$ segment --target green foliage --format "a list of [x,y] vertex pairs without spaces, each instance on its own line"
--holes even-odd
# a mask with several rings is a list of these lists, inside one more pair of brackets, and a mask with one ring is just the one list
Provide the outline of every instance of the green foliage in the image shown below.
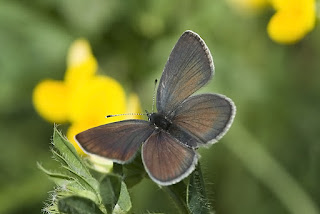
[[74,214],[103,214],[103,213],[94,202],[89,199],[83,197],[75,196],[71,196],[60,199],[58,202],[58,206],[59,212],[63,213]]
[[120,194],[121,188],[121,177],[117,175],[109,174],[108,173],[100,182],[100,194],[102,198],[102,202],[104,206],[105,206],[108,213],[112,213],[112,211],[117,203]]
[[131,210],[132,206],[129,193],[126,186],[125,182],[121,182],[121,189],[119,197],[117,203],[114,208],[113,212],[116,214],[122,214],[127,213]]
[[[132,163],[123,166],[116,163],[113,172],[105,175],[100,179],[94,178],[83,161],[78,155],[73,147],[58,130],[54,126],[53,143],[54,147],[52,151],[54,158],[62,165],[62,170],[47,170],[40,163],[38,166],[57,186],[52,194],[51,203],[43,210],[51,214],[58,212],[73,214],[80,214],[84,213],[93,214],[107,213],[122,214],[128,213],[132,207],[130,196],[127,187],[126,183],[130,183],[130,188],[140,182],[146,173],[143,166],[139,155]],[[200,167],[199,163],[196,169],[191,175],[190,178],[173,185],[169,186],[163,188],[174,200],[180,213],[198,214],[205,214],[210,213],[210,210]]]
[[200,164],[199,162],[194,172],[186,179],[176,184],[165,187],[163,187],[166,192],[175,200],[176,204],[179,208],[181,213],[196,214],[208,214],[213,213],[212,209],[209,205],[209,200],[208,200],[203,179]]
[[187,204],[192,214],[196,214],[198,213],[205,214],[209,214],[210,210],[209,201],[206,194],[204,181],[202,175],[201,168],[199,163],[196,168],[196,170],[191,174],[187,190]]
[[141,155],[139,151],[135,158],[131,163],[124,165],[123,166],[123,174],[125,174],[125,175],[124,179],[129,189],[130,188],[139,183],[145,177],[147,177],[147,174],[142,163]]
[[54,148],[52,151],[54,158],[62,165],[62,170],[54,171],[45,169],[42,165],[38,164],[39,168],[48,175],[48,176],[57,186],[52,194],[51,202],[44,210],[45,212],[52,213],[61,212],[74,214],[89,213],[127,213],[131,208],[131,203],[127,188],[120,175],[112,174],[108,174],[104,176],[100,182],[95,178],[91,174],[81,157],[79,157],[74,148],[56,128],[54,128],[53,141]]
[[179,182],[179,183],[164,187],[163,188],[171,197],[174,200],[177,207],[181,212],[182,213],[190,214],[191,212],[187,204],[186,199],[187,199],[186,194],[187,185],[184,182],[184,181]]

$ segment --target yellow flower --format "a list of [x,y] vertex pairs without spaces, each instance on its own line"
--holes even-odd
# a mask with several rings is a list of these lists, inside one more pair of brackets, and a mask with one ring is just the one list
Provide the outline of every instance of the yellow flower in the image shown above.
[[313,29],[315,25],[316,17],[315,0],[271,0],[271,5],[275,8],[276,12],[272,17],[268,25],[267,30],[269,35],[271,39],[279,43],[286,44],[291,44],[295,43],[300,40],[308,33]]
[[[40,82],[36,87],[33,92],[33,99],[34,105],[39,114],[44,118],[50,122],[63,123],[68,121],[68,116],[67,112],[68,106],[68,99],[67,88],[63,82],[54,80],[47,79]],[[53,102],[57,100],[59,102]]]
[[297,42],[306,36],[315,27],[316,15],[316,0],[227,0],[233,8],[245,14],[250,14],[258,12],[262,9],[269,5],[270,5],[274,8],[276,12],[271,18],[268,24],[267,29],[268,34],[270,38],[274,41],[278,43],[285,44],[292,44]]
[[[35,88],[33,92],[33,102],[36,110],[43,118],[51,122],[59,123],[70,122],[71,124],[67,132],[67,137],[80,154],[84,154],[77,144],[74,140],[74,135],[89,128],[108,123],[128,118],[128,116],[124,116],[105,118],[107,114],[136,113],[140,113],[140,106],[138,96],[131,94],[127,102],[123,87],[115,80],[106,76],[96,74],[98,67],[97,62],[92,53],[89,43],[83,39],[78,39],[71,45],[67,59],[67,70],[65,76],[64,81],[51,80],[49,79],[41,81]],[[139,116],[131,117],[132,118],[139,118]]]

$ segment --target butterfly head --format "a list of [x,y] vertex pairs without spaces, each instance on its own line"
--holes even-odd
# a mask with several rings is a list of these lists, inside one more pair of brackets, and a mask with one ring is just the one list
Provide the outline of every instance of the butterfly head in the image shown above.
[[152,114],[148,114],[148,119],[151,125],[153,125],[157,128],[159,128],[163,130],[167,131],[171,125],[171,123],[166,117],[161,114],[157,113],[150,113]]

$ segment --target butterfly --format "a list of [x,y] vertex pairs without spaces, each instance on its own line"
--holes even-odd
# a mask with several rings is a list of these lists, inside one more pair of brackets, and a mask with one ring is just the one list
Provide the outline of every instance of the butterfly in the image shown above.
[[173,49],[165,66],[156,94],[156,105],[158,112],[147,113],[148,121],[133,119],[106,124],[86,130],[76,135],[75,139],[83,150],[90,155],[95,155],[109,159],[117,163],[126,164],[133,160],[137,151],[141,148],[142,161],[146,171],[151,179],[159,185],[170,185],[178,182],[185,178],[194,170],[199,158],[196,148],[210,145],[218,141],[229,129],[235,116],[236,109],[232,100],[223,95],[207,93],[205,94],[193,95],[196,91],[205,85],[212,77],[214,73],[213,59],[208,48],[199,35],[191,31],[185,31],[181,36]]

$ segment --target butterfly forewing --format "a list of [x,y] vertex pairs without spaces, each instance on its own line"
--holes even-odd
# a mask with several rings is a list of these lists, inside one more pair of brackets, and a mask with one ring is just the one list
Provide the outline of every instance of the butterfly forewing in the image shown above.
[[163,131],[155,131],[146,142],[142,145],[142,159],[145,167],[150,177],[157,183],[163,185],[169,185],[178,182],[189,175],[193,170],[197,161],[197,155],[193,149],[189,148],[177,141],[167,133]]
[[172,112],[188,97],[208,82],[213,73],[214,68],[210,52],[203,40],[195,33],[191,31],[186,31],[180,38],[172,51],[164,69],[158,88],[157,95],[157,106],[158,112],[170,118],[172,116]]
[[87,130],[76,135],[75,139],[80,145],[87,153],[96,155],[107,158],[119,163],[125,163],[131,160],[134,156],[141,145],[151,134],[154,130],[154,128],[150,126],[149,122],[141,120],[127,120],[103,125],[93,128]]
[[220,139],[225,133],[229,128],[233,120],[235,113],[235,107],[232,101],[228,98],[224,96],[216,94],[203,94],[190,97],[183,103],[178,107],[174,113],[174,117],[172,120],[173,124],[181,128],[181,135],[191,135],[198,140],[199,145],[209,143],[213,143]]

